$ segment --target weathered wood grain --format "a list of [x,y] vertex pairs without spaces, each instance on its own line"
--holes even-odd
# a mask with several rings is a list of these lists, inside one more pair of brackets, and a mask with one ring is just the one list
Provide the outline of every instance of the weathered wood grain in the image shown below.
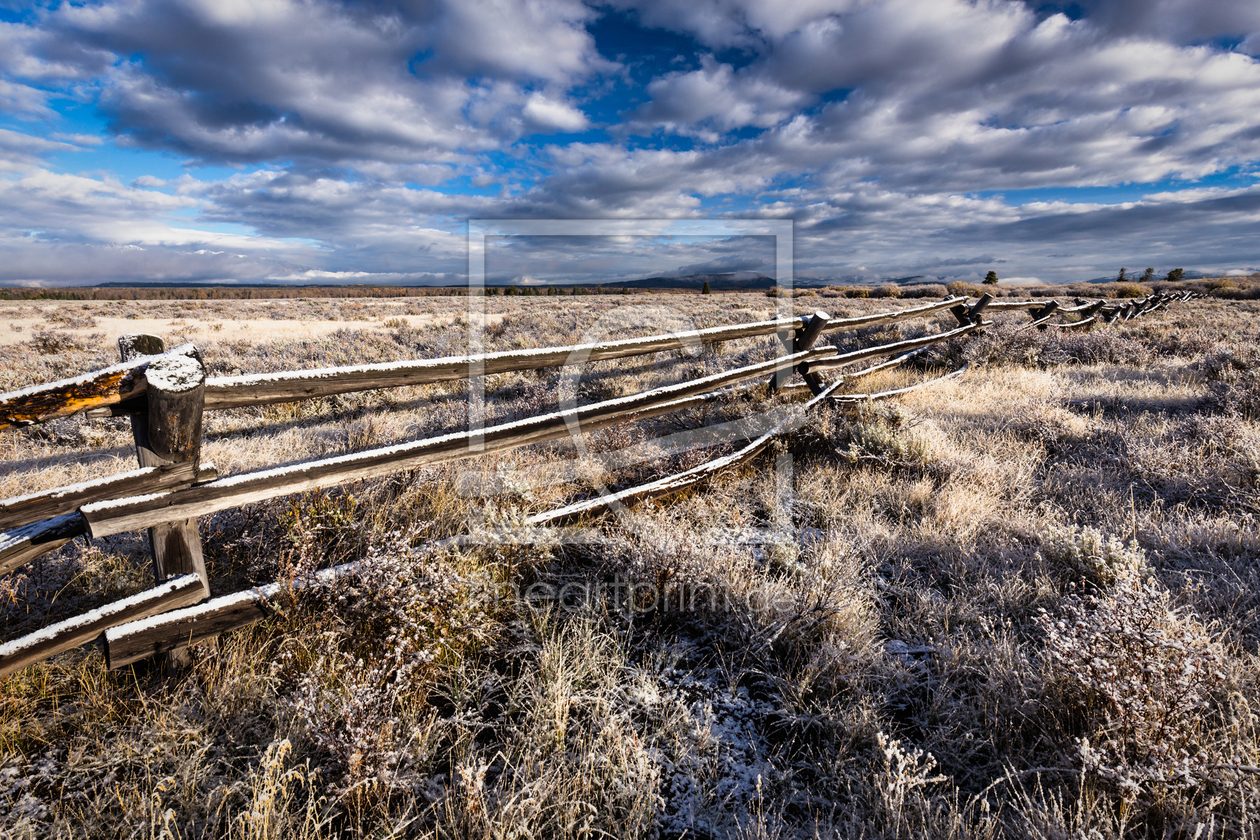
[[645,411],[717,388],[791,368],[803,362],[834,355],[835,347],[823,347],[637,394],[518,421],[289,466],[238,475],[183,490],[85,506],[81,510],[94,537],[148,527],[164,521],[203,515],[245,504],[441,462],[456,460],[558,439],[580,431],[591,431],[644,416]]
[[0,678],[19,669],[96,640],[108,628],[186,606],[202,599],[201,582],[194,574],[173,578],[153,588],[76,617],[62,621],[25,636],[0,645]]
[[799,318],[777,319],[676,333],[589,344],[500,352],[486,354],[268,374],[208,378],[206,385],[206,408],[210,410],[276,403],[381,388],[389,388],[463,379],[475,374],[491,374],[558,366],[576,362],[590,362],[700,346],[705,343],[768,335],[800,327]]
[[[155,357],[147,369],[146,412],[131,419],[137,457],[141,467],[160,467],[184,463],[197,470],[200,455],[205,384],[205,369],[200,351],[194,345],[187,345],[179,351]],[[154,561],[154,579],[158,585],[177,576],[194,575],[202,582],[200,600],[209,596],[209,585],[196,517],[181,517],[153,523],[148,530]],[[162,348],[161,338],[145,335],[130,335],[119,338],[119,349],[125,360],[130,354]],[[173,660],[166,663],[167,667],[182,664]]]
[[615,507],[672,494],[696,485],[719,473],[749,461],[761,452],[778,436],[782,434],[805,413],[825,400],[843,383],[836,381],[773,426],[766,432],[738,451],[710,461],[688,470],[647,483],[533,515],[525,519],[528,528],[562,523]]
[[46,384],[37,385],[0,395],[0,430],[30,425],[61,417],[72,415],[93,407],[113,405],[142,395],[147,387],[145,372],[150,362],[154,360],[153,355],[141,355],[115,366]]
[[1047,299],[1041,299],[1039,300],[1025,300],[1015,301],[995,300],[988,305],[987,309],[990,314],[1000,312],[1043,308],[1047,303]]
[[107,629],[103,637],[107,668],[115,669],[148,657],[176,650],[258,622],[270,613],[267,602],[281,593],[287,585],[299,590],[314,582],[327,583],[343,576],[356,574],[361,567],[361,560],[317,572],[313,581],[298,580],[284,586],[274,583],[212,599],[198,605],[174,610]]
[[140,468],[136,470],[7,499],[0,501],[0,529],[10,529],[77,510],[83,504],[172,489],[214,479],[218,475],[212,464],[203,465],[200,469],[189,463]]
[[824,330],[824,334],[853,330],[923,317],[965,303],[968,298],[955,296],[933,303],[911,308],[848,318],[831,318]]
[[819,372],[832,370],[873,357],[896,354],[912,349],[924,347],[975,331],[986,324],[982,323],[974,323],[969,325],[927,336],[881,345],[807,362],[805,367],[808,372]]
[[[810,350],[820,337],[830,318],[827,313],[819,311],[810,316],[802,316],[802,328],[791,334],[779,334],[789,354]],[[770,377],[767,386],[770,393],[775,393],[786,383],[793,373],[800,373],[809,388],[813,390],[822,388],[821,381],[817,375],[807,373],[799,365],[796,369],[780,370]]]
[[1046,324],[1047,327],[1062,329],[1071,329],[1083,327],[1096,322],[1097,320],[1096,315],[1073,322],[1056,323]]
[[59,548],[78,536],[86,534],[87,528],[86,523],[78,513],[69,513],[0,533],[0,574],[7,574],[39,556]]

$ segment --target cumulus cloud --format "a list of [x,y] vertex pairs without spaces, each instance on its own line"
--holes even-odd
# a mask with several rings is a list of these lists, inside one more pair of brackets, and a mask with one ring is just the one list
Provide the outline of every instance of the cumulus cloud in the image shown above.
[[775,274],[775,243],[773,237],[758,236],[714,237],[678,236],[519,236],[488,236],[486,246],[486,281],[492,284],[520,282],[529,284],[615,282],[655,276],[674,277],[704,273],[718,274],[733,273],[744,277]]
[[[615,0],[609,5],[556,0],[341,4],[332,0],[95,0],[35,9],[20,23],[0,23],[0,106],[16,120],[0,131],[0,221],[27,277],[44,264],[50,277],[69,277],[59,261],[100,249],[100,264],[167,278],[187,258],[189,277],[272,277],[291,281],[452,277],[464,270],[463,222],[469,218],[680,218],[732,214],[796,219],[799,272],[812,277],[972,276],[999,264],[1015,275],[1069,280],[1115,262],[1239,269],[1260,262],[1254,240],[1260,135],[1260,9],[1254,0],[1090,0],[1064,5],[997,0]],[[595,38],[611,7],[621,11],[618,25],[670,30],[681,53],[673,64],[601,56]],[[625,262],[626,249],[600,244],[588,263],[556,262],[556,271],[743,269],[733,252],[667,253],[664,262]],[[173,154],[189,166],[183,177],[129,172],[125,179],[65,172],[55,162],[99,148],[103,171],[119,146],[132,155]],[[1122,202],[1094,195],[1087,201],[1018,191],[1157,183]],[[91,104],[108,125],[107,140],[60,118],[68,103]],[[228,177],[196,175],[202,164],[232,164],[241,171]],[[546,265],[504,267],[505,276],[544,278]]]
[[69,240],[80,239],[123,244],[161,241],[179,236],[169,232],[171,225],[160,220],[162,215],[189,207],[193,202],[187,199],[151,190],[128,187],[113,179],[100,179],[36,169],[12,180],[0,180],[0,226],[7,230],[38,230],[43,235]]
[[[688,33],[712,49],[741,48],[759,49],[776,43],[820,20],[860,15],[890,5],[879,0],[806,0],[788,4],[775,0],[690,0],[684,3],[667,0],[612,0],[612,6],[634,11],[646,25]],[[1260,32],[1260,8],[1251,0],[1215,0],[1209,4],[1198,0],[1081,0],[1070,2],[1022,3],[1017,0],[992,0],[974,4],[974,11],[981,15],[1032,14],[1042,17],[1065,13],[1078,14],[1109,35],[1152,37],[1178,44],[1194,44],[1221,37],[1243,37]],[[923,3],[914,10],[934,15],[931,4],[947,10],[948,4]]]
[[[708,57],[700,70],[666,75],[648,86],[654,99],[634,112],[638,121],[683,135],[711,127],[777,126],[760,144],[775,171],[817,171],[833,185],[877,178],[901,188],[927,191],[999,189],[1050,184],[1083,185],[1198,177],[1260,158],[1260,62],[1242,53],[1159,41],[1148,35],[1109,39],[1102,27],[1088,20],[1072,22],[1062,14],[1040,17],[1021,3],[972,4],[955,0],[890,0],[884,3],[836,4],[829,15],[809,19],[791,31],[754,28],[761,6],[747,6],[745,23],[769,39],[758,59],[737,71]],[[801,106],[828,92],[840,93],[818,111],[801,110]],[[1251,19],[1239,12],[1239,26]]]
[[[766,128],[785,120],[814,98],[803,92],[784,88],[762,74],[736,72],[732,65],[719,63],[711,56],[702,56],[702,67],[694,71],[669,73],[649,84],[647,90],[652,100],[635,111],[632,125],[641,124],[683,133],[698,133],[715,142],[722,133],[747,126]],[[712,125],[718,132],[707,130]]]
[[1198,43],[1216,38],[1254,35],[1260,32],[1260,6],[1249,0],[1219,0],[1209,3],[1191,0],[1085,0],[1079,5],[1094,23],[1109,32],[1125,36],[1141,35],[1184,44]]
[[579,132],[588,127],[589,121],[581,110],[567,103],[538,94],[529,96],[522,113],[524,117],[531,125],[543,130],[549,129],[566,132]]
[[[1014,207],[994,198],[940,197],[881,191],[868,186],[834,197],[797,231],[798,271],[806,276],[837,277],[836,266],[863,265],[882,278],[913,273],[933,274],[947,280],[981,277],[987,269],[1006,263],[1011,274],[1033,273],[1047,281],[1059,282],[1109,276],[1121,265],[1185,266],[1216,270],[1258,264],[1253,232],[1260,221],[1260,187],[1206,194],[1185,201],[1155,195],[1117,204],[1073,204],[1065,202],[1037,202]],[[982,248],[991,259],[977,260],[963,255]]]
[[292,270],[285,263],[257,255],[237,255],[225,251],[55,242],[38,239],[2,236],[0,242],[7,258],[0,265],[0,284],[61,285],[89,285],[106,282],[259,282]]
[[[528,88],[539,82],[565,86],[613,67],[597,53],[584,25],[594,13],[577,1],[514,3],[484,0],[389,7],[382,5],[349,6],[324,0],[253,3],[147,0],[60,6],[38,28],[24,27],[20,53],[26,58],[8,69],[12,78],[30,77],[66,65],[68,73],[100,73],[100,102],[120,137],[142,147],[166,149],[210,161],[251,162],[300,158],[321,161],[373,160],[400,163],[452,161],[469,152],[491,149],[525,129],[573,131],[584,117],[557,97],[541,101]],[[65,43],[80,45],[77,53],[65,55]],[[111,58],[100,68],[102,54]]]
[[24,133],[0,128],[0,171],[20,172],[39,165],[44,156],[52,152],[70,150],[75,146],[62,141],[50,140]]

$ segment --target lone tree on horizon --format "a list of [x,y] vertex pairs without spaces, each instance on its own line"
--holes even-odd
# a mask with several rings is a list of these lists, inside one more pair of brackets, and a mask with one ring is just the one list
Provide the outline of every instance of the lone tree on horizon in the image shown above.
[[712,292],[709,281],[705,280],[703,284],[701,292],[703,294],[711,294]]
[[998,276],[994,270],[989,270],[986,275],[983,282],[987,285],[995,285],[999,283],[999,279]]

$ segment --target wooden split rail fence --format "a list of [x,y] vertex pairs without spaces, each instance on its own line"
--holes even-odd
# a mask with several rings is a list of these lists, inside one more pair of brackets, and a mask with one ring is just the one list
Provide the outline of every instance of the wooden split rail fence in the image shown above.
[[[962,296],[896,311],[835,320],[824,313],[592,344],[258,375],[208,377],[200,351],[191,344],[167,350],[156,336],[125,336],[119,340],[122,363],[73,378],[0,395],[0,431],[82,413],[90,417],[129,416],[139,465],[130,472],[0,501],[0,574],[6,574],[80,536],[99,537],[147,528],[154,561],[155,587],[0,645],[0,675],[100,639],[110,668],[165,654],[176,664],[187,646],[262,619],[281,584],[269,584],[212,599],[198,530],[199,517],[250,503],[553,440],[678,411],[720,398],[734,386],[765,378],[770,391],[808,389],[811,395],[804,412],[826,400],[851,401],[893,396],[910,388],[868,395],[835,394],[841,385],[906,362],[933,344],[972,333],[987,325],[984,314],[1028,309],[1035,327],[1075,328],[1133,318],[1199,294],[1154,295],[1124,304],[1077,301],[1065,308],[1056,301],[997,301],[987,294],[973,302]],[[776,358],[665,387],[502,424],[226,477],[200,459],[203,412],[618,358],[696,347],[702,344],[774,335],[786,350]],[[740,450],[679,474],[528,517],[529,526],[556,525],[620,505],[673,493],[754,457],[790,425],[799,412],[779,420]],[[930,316],[946,311],[952,312],[959,326],[919,337],[845,352],[818,342],[826,335]],[[876,357],[893,357],[877,365],[843,374],[828,386],[821,376]],[[317,580],[354,573],[357,563],[318,572]],[[797,374],[803,384],[786,385]]]

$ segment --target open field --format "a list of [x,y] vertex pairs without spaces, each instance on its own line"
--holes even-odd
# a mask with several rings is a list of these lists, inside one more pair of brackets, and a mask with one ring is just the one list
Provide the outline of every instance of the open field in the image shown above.
[[40,332],[66,336],[84,348],[111,344],[118,336],[134,332],[164,336],[172,342],[194,341],[204,345],[212,339],[257,341],[322,338],[350,325],[380,328],[387,319],[413,327],[428,327],[443,322],[432,310],[436,307],[406,299],[366,301],[328,300],[307,301],[176,303],[158,301],[94,302],[0,302],[0,346],[27,342]]
[[[365,575],[282,600],[271,619],[195,649],[191,672],[171,679],[144,665],[107,672],[96,648],[84,648],[0,681],[0,830],[11,836],[953,837],[1256,837],[1260,800],[1260,301],[1207,299],[1085,332],[1017,330],[1027,313],[998,314],[987,333],[932,350],[922,366],[875,376],[860,388],[879,392],[970,361],[967,375],[883,404],[825,409],[752,465],[696,489],[527,544],[425,551],[426,544],[698,464],[726,448],[669,447],[688,431],[768,407],[761,389],[710,406],[568,440],[217,514],[200,522],[215,594],[368,557]],[[469,317],[482,321],[486,351],[617,338],[773,317],[779,302],[762,294],[546,298],[0,302],[0,392],[115,363],[117,333],[147,331],[200,345],[212,374],[248,373],[466,353]],[[468,421],[468,383],[453,382],[207,414],[204,455],[225,475],[464,428]],[[0,580],[0,626],[4,640],[150,585],[149,557],[138,533],[71,544]],[[747,339],[701,350],[590,364],[575,382],[553,369],[497,375],[486,380],[487,420],[527,417],[555,407],[560,392],[589,403],[777,356],[771,339]],[[129,422],[77,417],[0,435],[0,498],[133,468]],[[892,308],[895,301],[815,295],[792,302],[839,317]],[[843,350],[920,334],[925,324],[912,321],[829,338]]]

